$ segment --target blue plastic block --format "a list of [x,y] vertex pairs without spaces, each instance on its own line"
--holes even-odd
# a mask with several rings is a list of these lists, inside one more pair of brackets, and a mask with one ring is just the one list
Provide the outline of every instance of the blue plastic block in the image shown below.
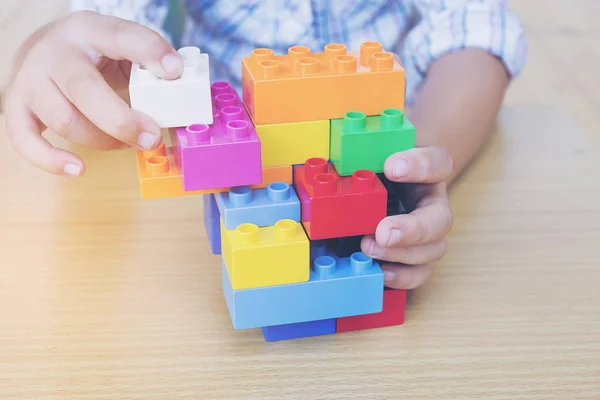
[[382,312],[384,283],[383,274],[379,264],[362,253],[356,253],[348,258],[338,258],[331,256],[321,256],[314,260],[310,273],[310,280],[306,282],[275,286],[238,290],[233,290],[224,262],[222,266],[223,289],[233,325],[236,330],[304,322]]
[[263,335],[266,342],[270,342],[300,338],[326,335],[336,333],[336,319],[324,319],[326,320],[312,321],[266,327],[262,328]]
[[327,248],[328,241],[326,240],[310,240],[310,260],[311,264],[313,263],[315,259],[324,256],[328,255]]
[[205,229],[211,246],[211,250],[214,255],[218,255],[221,254],[221,245],[220,222],[220,214],[216,202],[214,194],[205,194],[203,197],[203,216]]
[[290,219],[300,223],[301,208],[298,197],[294,189],[286,183],[282,182],[270,183],[267,188],[257,189],[253,190],[245,186],[232,188],[227,192],[219,193],[215,194],[216,201],[226,229],[231,230],[236,229],[240,225],[246,223],[254,224],[260,227],[272,226],[278,221],[284,219]]

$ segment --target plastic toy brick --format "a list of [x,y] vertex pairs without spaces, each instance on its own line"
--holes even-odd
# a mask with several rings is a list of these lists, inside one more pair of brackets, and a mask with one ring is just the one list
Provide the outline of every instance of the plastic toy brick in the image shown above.
[[203,197],[203,220],[208,239],[211,246],[211,250],[214,255],[218,255],[221,254],[221,244],[220,221],[220,216],[214,194],[205,194]]
[[300,202],[293,188],[285,182],[274,182],[264,189],[257,189],[253,190],[244,186],[231,188],[228,192],[218,193],[215,197],[225,228],[231,230],[244,223],[254,224],[260,227],[264,227],[274,225],[278,220],[289,219],[300,223]]
[[207,54],[201,54],[200,49],[193,47],[184,47],[178,51],[184,62],[183,74],[176,80],[162,80],[138,64],[132,65],[129,87],[131,107],[151,117],[162,127],[170,127],[187,126],[194,123],[213,124],[213,117],[209,73],[209,59]]
[[262,150],[262,160],[263,166],[291,165],[304,163],[306,159],[316,157],[329,159],[330,133],[330,123],[328,119],[323,121],[311,121],[281,124],[259,125],[254,125],[261,141]]
[[176,148],[175,155],[178,167],[182,175],[184,190],[198,190],[228,187],[254,185],[262,182],[261,146],[259,138],[247,113],[236,92],[226,82],[217,82],[212,85],[214,105],[214,121],[212,125],[202,124],[194,124],[184,127],[170,129],[171,141]]
[[220,191],[226,191],[226,188],[202,191],[185,191],[183,187],[180,174],[173,155],[173,149],[162,144],[156,150],[146,152],[138,150],[136,156],[141,195],[143,200],[184,196]]
[[361,45],[360,51],[347,51],[343,44],[328,44],[321,53],[311,53],[309,48],[304,46],[289,47],[287,55],[275,55],[271,49],[255,49],[249,57],[242,60],[242,76],[243,98],[256,124],[260,125],[307,121],[327,120],[342,117],[348,110],[359,110],[374,116],[386,108],[404,108],[405,81],[405,72],[398,59],[391,53],[383,51],[382,44],[375,42],[366,42]]
[[350,177],[340,177],[333,166],[323,159],[314,158],[307,160],[306,164],[295,168],[294,177],[294,182],[302,207],[302,222],[310,239],[315,240],[359,235],[374,234],[378,223],[386,216],[387,200],[387,192],[376,174],[370,171],[357,171]]
[[386,288],[383,295],[383,308],[382,312],[370,314],[341,318],[337,319],[337,326],[336,330],[338,333],[400,325],[404,323],[406,296],[406,291],[390,289]]
[[310,280],[307,282],[242,290],[234,290],[231,285],[227,269],[223,264],[223,290],[233,325],[236,330],[288,324],[375,313],[382,311],[384,283],[382,270],[377,262],[361,253],[355,253],[349,258],[337,258],[329,256],[320,257],[315,260],[310,271]]
[[290,324],[265,327],[262,328],[263,335],[266,342],[270,342],[310,337],[327,335],[336,333],[336,319],[324,319],[326,320],[312,321]]
[[340,176],[348,176],[358,170],[368,170],[378,173],[382,173],[385,160],[392,154],[414,148],[415,144],[416,131],[414,125],[406,118],[401,110],[392,108],[384,110],[380,116],[367,117],[364,113],[355,111],[346,113],[343,119],[331,120],[331,127],[330,159]]
[[309,281],[310,259],[309,241],[300,223],[292,220],[286,219],[278,221],[272,226],[261,228],[254,224],[245,223],[237,226],[235,230],[228,230],[224,228],[223,219],[221,219],[221,238],[223,258],[231,280],[232,288],[237,290]]

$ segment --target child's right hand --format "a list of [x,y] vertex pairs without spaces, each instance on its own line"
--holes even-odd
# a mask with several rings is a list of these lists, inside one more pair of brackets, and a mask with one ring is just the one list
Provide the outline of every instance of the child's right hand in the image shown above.
[[67,176],[80,176],[86,170],[83,161],[73,153],[54,147],[41,134],[47,128],[70,141],[85,146],[101,150],[115,149],[136,145],[145,151],[155,148],[161,143],[161,128],[149,117],[130,108],[114,90],[128,86],[131,62],[139,63],[158,76],[165,79],[174,79],[180,75],[183,65],[175,49],[156,32],[136,23],[91,12],[78,12],[46,26],[35,33],[21,46],[14,65],[6,95],[5,106],[7,129],[14,146],[28,161],[49,172]]

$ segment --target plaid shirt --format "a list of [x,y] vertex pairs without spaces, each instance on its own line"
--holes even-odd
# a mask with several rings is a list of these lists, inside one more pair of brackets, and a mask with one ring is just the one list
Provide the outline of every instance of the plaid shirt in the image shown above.
[[327,43],[343,43],[349,48],[358,48],[363,41],[380,41],[384,48],[399,55],[406,70],[407,82],[407,104],[411,103],[431,63],[437,58],[447,53],[467,48],[483,49],[501,60],[512,77],[520,73],[526,62],[528,47],[522,24],[507,8],[506,0],[413,0],[401,1],[379,0],[364,1],[348,0],[255,0],[239,1],[189,0],[72,0],[71,11],[86,9],[135,21],[159,32],[177,48],[190,45],[199,47],[211,57],[211,79],[228,81],[239,89],[241,80],[241,60],[249,55],[255,47],[269,47],[277,53],[286,53],[289,46],[306,45],[314,51],[321,51]]

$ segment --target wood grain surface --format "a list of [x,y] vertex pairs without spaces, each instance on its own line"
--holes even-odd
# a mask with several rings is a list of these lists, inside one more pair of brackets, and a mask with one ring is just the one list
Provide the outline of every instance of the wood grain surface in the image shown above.
[[108,153],[80,152],[89,165],[89,174],[81,180],[66,180],[44,174],[25,164],[9,146],[6,136],[0,131],[0,156],[4,172],[0,177],[0,360],[0,399],[49,399],[347,399],[452,398],[597,399],[600,395],[600,245],[600,159],[596,150],[563,110],[546,107],[514,107],[502,111],[498,132],[481,158],[451,191],[456,220],[447,257],[435,266],[436,274],[423,288],[411,293],[405,326],[266,344],[259,330],[233,331],[222,294],[219,258],[210,255],[202,224],[201,201],[194,197],[149,201],[140,201],[132,151]]

